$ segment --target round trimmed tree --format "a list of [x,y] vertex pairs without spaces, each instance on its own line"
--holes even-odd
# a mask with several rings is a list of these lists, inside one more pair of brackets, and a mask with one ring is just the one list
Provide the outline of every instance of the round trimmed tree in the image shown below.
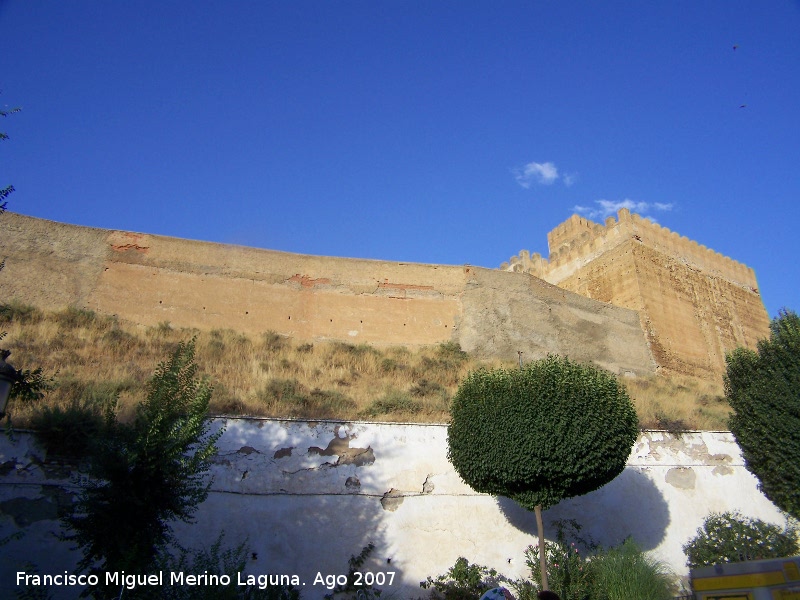
[[756,351],[740,348],[728,355],[725,388],[726,397],[734,411],[728,424],[742,451],[746,468],[759,479],[762,492],[776,505],[796,518],[800,518],[800,317],[792,311],[783,311],[771,322],[771,338],[760,341]]
[[[476,491],[510,498],[526,508],[536,512],[541,562],[544,557],[541,511],[565,499],[594,491],[612,480],[622,472],[638,435],[638,419],[633,405],[624,387],[612,374],[592,366],[573,362],[566,358],[552,355],[518,369],[480,370],[472,373],[461,383],[451,405],[451,421],[448,431],[448,457],[463,480]],[[546,590],[546,565],[542,564],[542,581]]]

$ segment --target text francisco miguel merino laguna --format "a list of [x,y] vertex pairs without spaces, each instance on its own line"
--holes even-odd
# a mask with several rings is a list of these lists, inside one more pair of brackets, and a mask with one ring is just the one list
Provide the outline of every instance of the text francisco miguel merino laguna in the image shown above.
[[[166,584],[172,586],[229,586],[234,582],[229,574],[210,574],[206,571],[202,574],[192,574],[181,572],[160,572],[145,575],[121,572],[105,572],[103,583],[107,586],[118,586],[131,590],[141,586],[153,586],[160,587]],[[45,586],[64,587],[101,585],[101,574],[76,574],[67,572],[52,574],[27,573],[19,570],[16,574],[16,586]],[[255,575],[236,572],[236,586],[256,586],[260,589],[278,585],[305,586],[298,575],[278,574],[267,574]],[[362,572],[356,571],[350,584],[356,587],[370,587],[374,584],[392,586],[396,572]],[[335,586],[348,584],[348,575],[323,574],[318,571],[311,585],[322,586],[329,590],[333,590]]]
[[[52,586],[56,587],[95,586],[103,583],[108,586],[117,586],[132,590],[137,587],[150,586],[160,587],[165,585],[178,586],[229,586],[234,581],[229,574],[192,574],[181,572],[160,572],[146,575],[118,572],[107,572],[103,575],[93,574],[77,574],[66,572],[55,574],[30,574],[19,570],[16,574],[16,586]],[[258,586],[261,590],[273,585],[303,585],[297,575],[253,575],[237,572],[235,578],[236,584],[242,586]],[[324,585],[324,575],[321,581]]]

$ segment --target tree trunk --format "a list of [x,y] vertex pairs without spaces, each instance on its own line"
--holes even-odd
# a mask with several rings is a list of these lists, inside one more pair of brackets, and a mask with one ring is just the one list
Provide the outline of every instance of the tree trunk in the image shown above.
[[541,505],[535,505],[535,511],[539,544],[539,552],[541,576],[542,590],[549,590],[547,571],[547,566],[545,546],[545,540],[543,530],[542,512]]

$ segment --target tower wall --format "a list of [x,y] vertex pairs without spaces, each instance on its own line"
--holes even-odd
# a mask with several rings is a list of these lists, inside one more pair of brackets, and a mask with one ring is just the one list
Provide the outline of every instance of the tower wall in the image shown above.
[[575,215],[548,233],[550,259],[524,252],[511,260],[508,270],[536,273],[546,281],[588,297],[638,311],[651,352],[659,368],[667,372],[702,377],[721,377],[725,369],[725,354],[740,346],[755,348],[757,341],[769,336],[769,319],[758,290],[754,271],[747,266],[623,209],[616,220],[611,216],[603,226]]

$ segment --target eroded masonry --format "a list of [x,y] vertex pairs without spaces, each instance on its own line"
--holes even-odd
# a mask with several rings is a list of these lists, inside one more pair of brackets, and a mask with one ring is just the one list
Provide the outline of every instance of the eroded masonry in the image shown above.
[[523,251],[500,268],[515,272],[526,272],[560,287],[593,299],[637,311],[651,353],[658,368],[668,374],[673,373],[704,377],[720,377],[725,368],[725,354],[740,346],[755,348],[757,341],[769,336],[769,319],[759,292],[754,271],[750,268],[622,208],[617,219],[610,217],[601,225],[575,215],[548,233],[549,259]]
[[754,347],[757,340],[768,335],[768,319],[751,270],[623,210],[603,226],[574,216],[549,234],[550,260],[523,252],[501,271],[470,266],[449,266],[313,256],[70,225],[8,213],[0,217],[0,255],[8,258],[0,283],[0,297],[52,310],[72,306],[91,309],[150,327],[163,322],[202,329],[229,328],[252,334],[270,331],[300,339],[415,346],[453,341],[475,354],[516,359],[519,350],[527,361],[555,352],[623,374],[674,373],[719,378],[724,370],[724,353],[740,345]]

